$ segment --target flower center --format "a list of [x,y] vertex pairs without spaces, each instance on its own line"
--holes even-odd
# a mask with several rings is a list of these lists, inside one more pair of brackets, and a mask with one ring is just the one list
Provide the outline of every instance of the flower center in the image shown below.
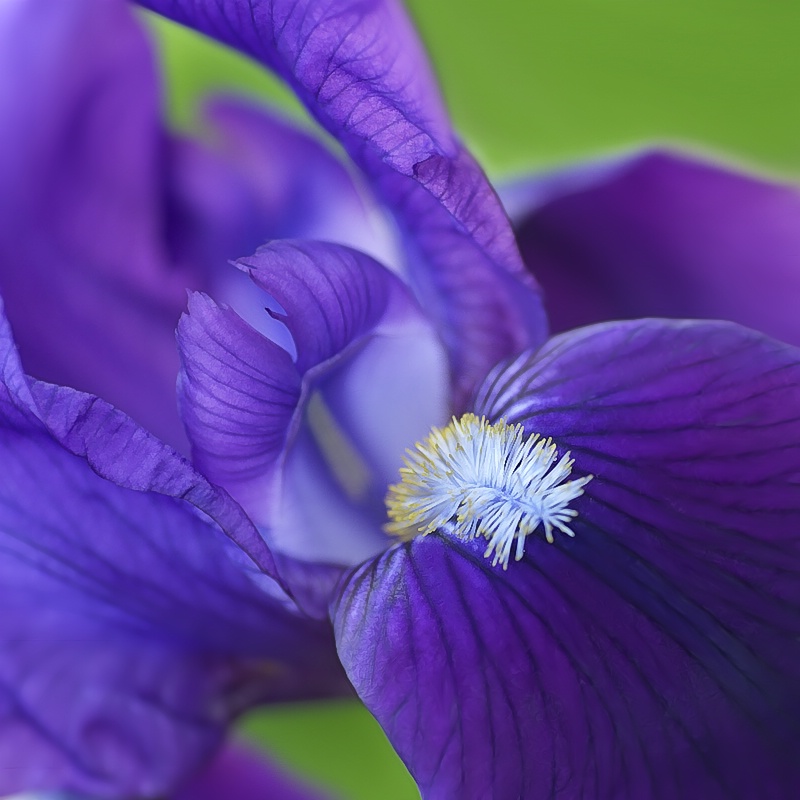
[[440,430],[434,427],[426,440],[407,452],[400,482],[389,487],[386,501],[390,522],[385,525],[386,532],[408,539],[443,529],[464,539],[484,538],[488,540],[485,557],[493,556],[492,563],[507,568],[513,547],[515,560],[523,558],[526,536],[541,527],[548,542],[553,543],[555,530],[574,537],[569,525],[578,512],[568,507],[571,501],[583,494],[583,487],[592,479],[591,475],[568,481],[574,461],[568,451],[560,459],[555,443],[535,433],[526,437],[522,425],[508,425],[502,420],[495,424],[473,414],[466,414]]

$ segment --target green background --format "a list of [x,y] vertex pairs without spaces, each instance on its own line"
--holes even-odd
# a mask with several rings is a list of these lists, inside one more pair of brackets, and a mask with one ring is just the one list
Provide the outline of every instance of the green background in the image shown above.
[[[648,142],[676,144],[782,177],[800,177],[800,114],[797,107],[800,70],[800,5],[794,0],[508,0],[480,3],[461,0],[414,0],[408,3],[433,56],[457,127],[495,177],[630,148]],[[332,791],[343,800],[400,800],[419,796],[373,719],[357,703],[340,702],[271,709],[245,720],[244,731],[264,743],[281,760]],[[167,105],[174,124],[191,129],[198,103],[209,90],[238,91],[281,103],[300,114],[289,95],[257,67],[172,25],[154,24],[167,74]]]

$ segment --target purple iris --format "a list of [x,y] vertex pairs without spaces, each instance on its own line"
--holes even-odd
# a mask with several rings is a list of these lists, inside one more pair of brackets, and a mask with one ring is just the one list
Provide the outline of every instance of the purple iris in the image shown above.
[[[500,201],[449,125],[422,50],[398,3],[382,1],[151,0],[143,4],[240,49],[283,76],[366,177],[371,195],[391,214],[400,247],[371,251],[391,261],[392,271],[361,251],[369,203],[328,151],[255,109],[217,105],[218,149],[172,139],[161,127],[147,50],[124,4],[115,0],[17,0],[0,19],[0,91],[3,134],[0,247],[0,285],[22,358],[3,327],[0,511],[4,716],[0,737],[0,791],[62,789],[111,798],[169,792],[211,756],[234,715],[260,701],[343,691],[340,660],[354,688],[384,728],[427,798],[793,798],[800,783],[799,678],[800,362],[798,195],[782,188],[678,157],[653,154],[519,183],[506,194],[527,269]],[[325,224],[345,219],[337,244],[311,240]],[[541,293],[531,274],[540,276],[558,335],[548,341]],[[277,236],[231,268],[223,262]],[[180,417],[168,399],[177,374]]]

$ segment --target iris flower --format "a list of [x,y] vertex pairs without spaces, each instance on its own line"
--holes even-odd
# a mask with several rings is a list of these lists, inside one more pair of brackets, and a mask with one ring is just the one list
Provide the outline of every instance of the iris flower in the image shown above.
[[[374,0],[151,0],[142,4],[237,48],[282,76],[362,172],[371,197],[392,217],[398,248],[360,247],[368,221],[358,188],[328,151],[262,113],[230,104],[217,107],[217,149],[171,139],[159,122],[147,52],[123,4],[109,0],[20,0],[6,13],[0,57],[25,70],[25,82],[1,69],[2,161],[0,283],[22,361],[4,327],[0,569],[4,575],[1,674],[6,700],[0,747],[0,791],[67,789],[111,798],[169,792],[212,755],[232,717],[259,701],[342,691],[341,662],[352,686],[383,727],[426,798],[792,798],[798,776],[800,627],[800,324],[796,316],[799,199],[794,191],[669,154],[651,154],[519,182],[506,195],[526,264],[500,201],[451,127],[423,52],[399,4]],[[327,220],[347,220],[335,241],[313,241],[311,209],[289,214],[292,185]],[[229,266],[221,262],[268,236],[280,236]],[[168,396],[176,374],[182,432]],[[548,340],[543,296],[540,277],[557,334]],[[47,33],[45,55],[29,45]]]

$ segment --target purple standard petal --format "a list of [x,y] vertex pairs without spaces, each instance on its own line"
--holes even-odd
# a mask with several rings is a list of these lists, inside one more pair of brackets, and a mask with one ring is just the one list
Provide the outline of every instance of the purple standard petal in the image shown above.
[[240,99],[217,97],[207,104],[205,119],[211,128],[217,151],[248,185],[254,197],[253,206],[260,221],[257,241],[246,252],[253,252],[267,240],[279,238],[325,240],[347,245],[379,257],[388,246],[380,241],[384,234],[373,219],[376,214],[343,162],[321,142],[286,118]]
[[221,751],[208,766],[174,796],[171,800],[222,800],[227,797],[236,800],[324,800],[325,795],[293,779],[284,771],[269,763],[264,756],[251,749],[240,746],[228,746]]
[[159,126],[157,82],[150,48],[126,4],[101,0],[34,0],[4,4],[0,16],[0,181],[0,286],[27,371],[37,377],[102,395],[169,442],[179,444],[182,436],[173,399],[177,359],[173,329],[185,301],[185,286],[203,284],[191,270],[169,264],[161,242],[163,202],[160,172],[164,139]]
[[218,305],[203,294],[190,297],[188,314],[181,320],[178,331],[178,340],[184,363],[178,388],[183,419],[190,437],[193,461],[206,476],[241,498],[247,494],[245,489],[253,480],[260,482],[273,471],[285,447],[301,392],[301,377],[287,352],[251,327],[229,308]]
[[612,319],[657,316],[732,320],[796,345],[800,343],[800,316],[797,311],[800,294],[800,194],[796,188],[772,183],[676,154],[653,152],[523,182],[509,188],[506,196],[525,261],[543,285],[553,329],[560,330]]
[[[307,138],[276,121],[252,120],[234,106],[225,106],[217,114],[218,148],[168,136],[160,119],[158,87],[151,50],[129,8],[122,0],[30,0],[4,4],[0,16],[0,181],[0,285],[27,371],[39,378],[101,395],[173,446],[187,446],[177,415],[174,390],[178,364],[173,332],[185,304],[187,287],[208,290],[246,307],[249,298],[233,297],[242,283],[229,287],[227,260],[252,251],[268,237],[298,235],[298,214],[308,223],[303,236],[323,226],[306,212],[322,203],[322,194],[336,192],[343,215],[355,208],[355,192],[342,168],[318,146],[313,165],[309,156],[314,148]],[[272,130],[272,145],[254,146],[248,124],[262,132]],[[269,193],[261,185],[268,151],[273,159]],[[297,201],[300,195],[320,198],[303,209]],[[275,165],[282,147],[280,177]]]
[[383,495],[401,464],[403,450],[446,417],[446,372],[442,350],[434,333],[401,281],[366,255],[337,245],[306,242],[273,242],[239,264],[266,294],[265,304],[283,309],[271,313],[286,326],[296,358],[247,324],[231,310],[201,295],[194,296],[178,331],[183,364],[178,392],[196,463],[211,480],[227,488],[238,499],[281,554],[305,560],[354,564],[385,547]]
[[246,518],[229,497],[207,484],[185,461],[101,401],[88,402],[77,392],[30,384],[21,370],[5,320],[0,323],[0,570],[0,795],[26,790],[62,790],[106,798],[163,795],[195,771],[216,748],[228,724],[239,713],[260,701],[331,691],[341,687],[329,632],[295,613],[286,596],[227,535],[258,540]]
[[215,98],[206,108],[205,118],[213,150],[188,140],[172,144],[170,163],[172,249],[178,260],[214,265],[210,295],[230,305],[258,330],[264,327],[263,300],[244,273],[226,268],[226,260],[253,252],[267,240],[279,238],[318,239],[346,244],[392,263],[398,263],[397,247],[389,225],[373,201],[365,196],[339,158],[314,138],[285,119],[246,102],[229,98]]
[[244,0],[141,0],[141,4],[235,47],[257,59],[286,79],[317,120],[336,138],[371,179],[379,195],[392,207],[409,244],[409,272],[431,313],[437,320],[449,350],[456,404],[460,405],[496,360],[542,341],[546,325],[535,283],[523,267],[504,211],[479,167],[453,134],[423,49],[398,0],[302,0]]
[[527,537],[523,559],[503,569],[484,556],[486,543],[441,531],[400,544],[353,573],[334,610],[338,650],[354,686],[383,726],[428,798],[663,798],[701,797],[716,800],[795,797],[800,778],[797,754],[800,743],[800,539],[800,351],[732,324],[643,321],[598,326],[557,337],[543,349],[497,369],[482,388],[475,411],[552,438],[560,453],[571,452],[576,475],[594,475],[574,504],[573,538],[556,531],[553,545],[538,531]]

